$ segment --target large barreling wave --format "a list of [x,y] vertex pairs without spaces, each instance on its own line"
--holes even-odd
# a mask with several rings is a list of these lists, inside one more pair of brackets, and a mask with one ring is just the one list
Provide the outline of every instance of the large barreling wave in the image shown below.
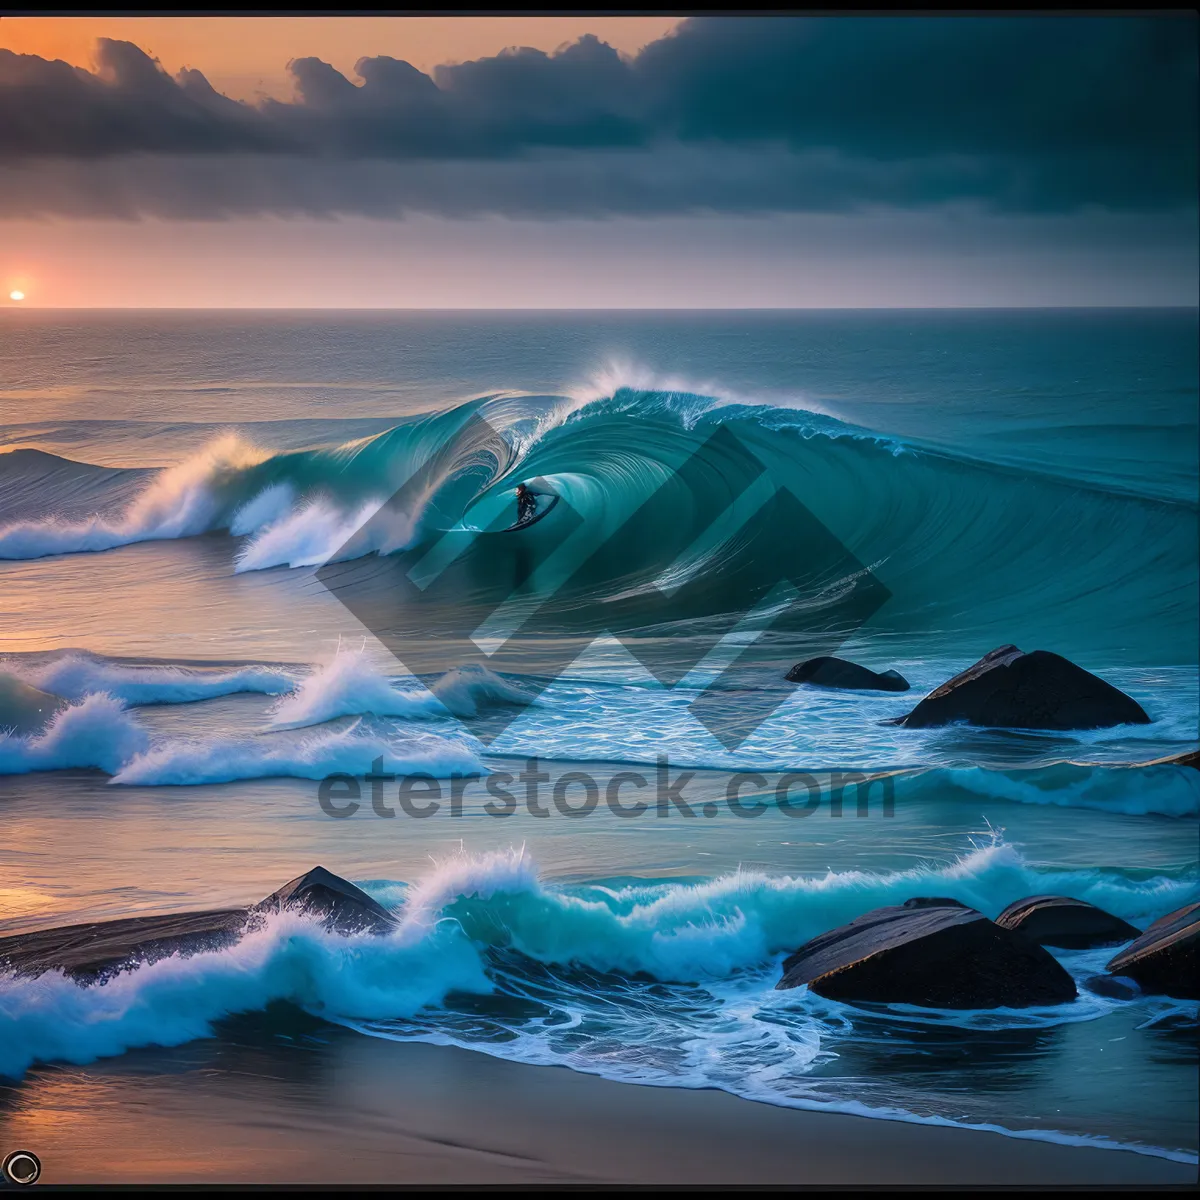
[[[0,558],[25,559],[224,531],[236,538],[234,572],[316,566],[377,556],[452,582],[456,602],[491,611],[514,595],[556,599],[550,624],[679,632],[777,607],[781,579],[798,594],[805,627],[835,633],[860,624],[851,610],[867,573],[883,588],[870,608],[872,630],[979,648],[1018,638],[1065,650],[1108,649],[1134,662],[1195,662],[1197,508],[1191,499],[1138,494],[1103,478],[1068,479],[1012,464],[1011,449],[993,460],[888,436],[808,409],[710,396],[667,387],[609,385],[595,398],[497,395],[401,422],[384,432],[338,444],[278,453],[256,448],[229,434],[177,465],[152,473],[105,470],[27,450],[0,455],[0,478],[16,480],[0,510]],[[514,535],[501,533],[516,520],[514,489],[522,481],[561,500],[543,519]],[[1136,615],[1119,639],[1111,631],[1114,610]]]

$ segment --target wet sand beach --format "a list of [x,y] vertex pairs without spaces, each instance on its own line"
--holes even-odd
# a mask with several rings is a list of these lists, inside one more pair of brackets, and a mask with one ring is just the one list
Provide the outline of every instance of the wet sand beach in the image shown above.
[[777,1186],[879,1185],[944,1186],[1195,1185],[1196,1166],[1131,1152],[1018,1139],[993,1133],[774,1107],[719,1092],[627,1085],[557,1067],[529,1066],[450,1046],[388,1042],[305,1017],[279,1013],[224,1021],[216,1037],[174,1049],[145,1049],[85,1066],[35,1067],[21,1084],[0,1089],[0,1140],[6,1148],[28,1148],[42,1157],[44,1184],[246,1183],[448,1185],[754,1185]]

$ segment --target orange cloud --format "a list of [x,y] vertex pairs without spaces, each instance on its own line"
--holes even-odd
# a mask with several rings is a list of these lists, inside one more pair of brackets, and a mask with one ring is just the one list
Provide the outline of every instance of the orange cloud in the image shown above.
[[0,48],[90,67],[97,37],[132,41],[153,56],[172,74],[185,66],[201,70],[217,90],[237,99],[251,99],[262,93],[281,99],[291,97],[292,83],[285,66],[289,59],[318,56],[348,76],[361,57],[386,55],[406,60],[421,69],[493,55],[508,46],[521,45],[549,51],[586,33],[594,33],[622,52],[633,53],[679,24],[678,17],[187,17],[25,17],[0,20]]

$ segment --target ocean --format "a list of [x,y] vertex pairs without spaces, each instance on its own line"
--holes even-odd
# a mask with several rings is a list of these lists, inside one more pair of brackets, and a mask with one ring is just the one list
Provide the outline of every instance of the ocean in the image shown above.
[[[962,1012],[847,1005],[776,987],[782,959],[808,939],[875,907],[922,895],[952,896],[989,914],[1039,892],[1085,898],[1139,926],[1200,897],[1200,772],[1155,762],[1198,745],[1198,348],[1195,310],[455,313],[63,312],[0,312],[0,673],[69,701],[42,733],[0,732],[0,935],[82,921],[251,903],[318,862],[355,882],[401,916],[395,936],[342,938],[285,916],[226,951],[152,963],[88,989],[57,976],[0,979],[0,1076],[202,1039],[227,1015],[293,1004],[366,1038],[437,1043],[644,1084],[712,1088],[768,1103],[1123,1147],[1197,1161],[1197,1004],[1162,998],[1080,998],[1056,1008]],[[1061,653],[1135,697],[1152,721],[1085,734],[884,725],[986,652],[1006,643]],[[833,651],[913,684],[908,694],[837,692],[783,681],[793,662]],[[421,817],[364,789],[353,813],[318,794],[327,775],[424,776],[440,806]],[[521,481],[560,499],[534,526],[510,532]],[[643,779],[646,809],[624,814],[609,802],[614,786],[621,774]],[[1113,950],[1054,952],[1079,981],[1102,970]],[[817,781],[807,809],[775,789],[782,772]],[[539,808],[515,782],[533,758],[547,777]],[[726,802],[735,775],[745,808]]]

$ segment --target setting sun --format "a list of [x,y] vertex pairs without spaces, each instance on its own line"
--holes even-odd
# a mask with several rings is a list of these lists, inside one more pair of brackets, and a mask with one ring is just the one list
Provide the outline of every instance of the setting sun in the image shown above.
[[14,290],[9,293],[9,299],[18,302],[25,300],[25,292],[18,290]]

